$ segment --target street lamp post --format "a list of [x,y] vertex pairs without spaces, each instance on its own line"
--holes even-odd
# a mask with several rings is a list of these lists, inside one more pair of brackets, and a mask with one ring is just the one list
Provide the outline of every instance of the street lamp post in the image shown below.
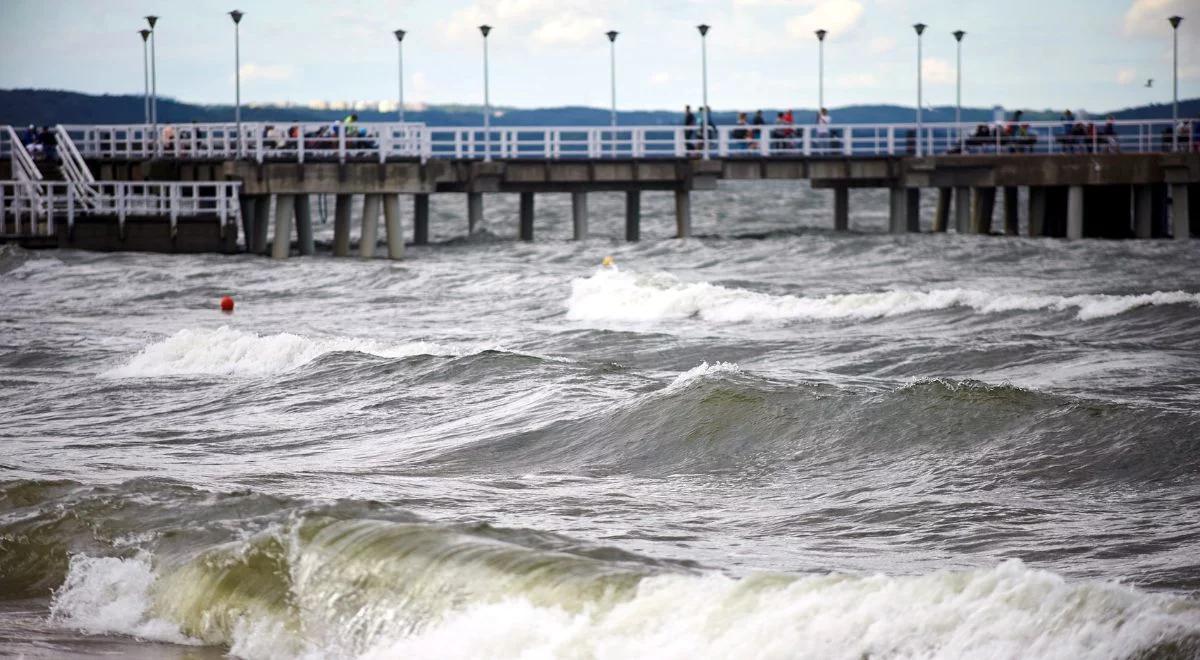
[[611,97],[611,111],[610,116],[612,148],[613,157],[615,158],[617,153],[617,132],[616,134],[617,120],[616,81],[615,48],[615,42],[619,33],[613,29],[605,33],[610,43],[610,75]]
[[957,43],[956,86],[956,113],[955,118],[956,124],[961,124],[961,111],[962,101],[961,97],[962,83],[961,69],[962,67],[962,40],[965,35],[965,31],[960,30],[953,33]]
[[241,127],[240,102],[240,21],[245,14],[237,9],[229,12],[235,27],[235,126],[238,156],[243,156],[243,139]]
[[823,91],[823,44],[828,31],[819,28],[815,33],[819,41],[819,81],[818,90],[819,94],[818,113],[825,107]]
[[1173,30],[1173,122],[1172,126],[1173,146],[1173,150],[1178,150],[1178,144],[1179,121],[1178,112],[1178,28],[1183,19],[1178,15],[1168,18]]
[[710,28],[708,24],[702,24],[696,27],[701,35],[702,47],[702,101],[704,106],[703,111],[701,129],[702,134],[703,156],[705,160],[709,159],[708,135],[710,118],[709,113],[709,109],[707,81],[707,61],[706,36]]
[[150,54],[151,98],[150,115],[155,134],[157,137],[157,102],[156,79],[156,54],[155,50],[156,38],[154,31],[159,16],[149,15],[144,17],[148,24],[151,32],[150,37]]
[[404,76],[403,71],[403,39],[406,33],[404,30],[398,29],[393,32],[396,37],[398,45],[398,118],[402,124],[405,120],[404,90],[403,81]]
[[927,26],[922,23],[918,23],[913,26],[917,36],[917,100],[916,119],[917,123],[916,156],[922,155],[922,135],[923,131],[922,112],[923,97],[922,82],[922,47],[921,36]]
[[149,57],[148,52],[148,41],[152,31],[148,29],[143,29],[138,31],[143,40],[143,59],[144,81],[144,123],[148,126],[151,120],[150,99]]
[[485,161],[491,161],[490,146],[490,117],[491,113],[490,102],[489,79],[488,46],[487,38],[492,28],[487,25],[481,25],[479,28],[483,38],[484,91],[484,131],[485,153]]

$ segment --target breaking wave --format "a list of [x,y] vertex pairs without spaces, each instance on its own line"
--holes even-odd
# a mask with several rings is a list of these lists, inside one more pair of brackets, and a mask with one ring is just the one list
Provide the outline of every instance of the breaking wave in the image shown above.
[[418,355],[455,356],[474,351],[428,342],[412,342],[389,344],[370,340],[340,337],[315,339],[288,333],[261,335],[224,326],[216,329],[184,329],[161,341],[148,346],[124,365],[109,371],[104,375],[115,378],[139,378],[184,375],[264,376],[293,370],[326,354],[336,352],[355,352],[390,358],[400,358]]
[[567,303],[568,318],[587,321],[629,321],[640,322],[692,318],[718,323],[737,323],[755,321],[870,319],[963,307],[983,314],[1035,310],[1074,311],[1077,319],[1088,320],[1118,315],[1143,306],[1187,304],[1200,306],[1200,294],[1177,291],[1129,295],[1094,294],[1067,296],[1003,293],[958,288],[923,291],[895,290],[871,293],[839,294],[810,297],[770,294],[720,286],[705,282],[687,283],[667,273],[640,274],[604,268],[587,278],[574,279]]
[[[93,514],[90,551],[71,554],[53,599],[52,616],[58,623],[94,633],[116,633],[183,644],[209,644],[246,658],[319,657],[346,658],[423,657],[638,657],[959,658],[992,657],[1096,658],[1189,657],[1200,648],[1200,606],[1192,599],[1109,582],[1074,580],[1012,560],[985,568],[906,575],[752,573],[742,577],[671,564],[542,532],[381,518],[379,507],[349,502],[317,508],[298,501],[268,500],[245,494],[206,494],[144,481],[100,493],[80,494],[64,484],[4,486],[7,500],[18,490],[21,512],[9,511],[0,533],[43,540],[37,548],[16,543],[8,552],[63,552],[80,539],[67,538],[57,517],[82,509]],[[111,527],[126,528],[136,522],[141,539],[138,550],[111,557],[93,537]],[[138,513],[129,511],[130,498],[157,488]],[[243,516],[253,511],[256,528]]]

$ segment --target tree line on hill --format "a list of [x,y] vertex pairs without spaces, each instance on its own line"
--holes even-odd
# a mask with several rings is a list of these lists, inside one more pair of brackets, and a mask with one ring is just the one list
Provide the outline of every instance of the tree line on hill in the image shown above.
[[[139,95],[93,95],[57,90],[11,89],[0,91],[0,124],[24,125],[83,124],[129,124],[142,122],[144,118],[144,98]],[[497,108],[491,124],[498,126],[568,126],[607,125],[610,120],[609,109],[576,106],[537,109]],[[159,123],[212,123],[233,121],[233,106],[191,104],[160,96],[158,103]],[[329,122],[341,119],[352,111],[293,106],[268,106],[242,107],[242,121],[278,121]],[[914,121],[914,108],[896,105],[857,105],[830,109],[835,123],[909,123]],[[481,108],[477,106],[446,105],[406,111],[406,120],[434,126],[476,126],[481,124]],[[681,108],[677,110],[623,111],[618,113],[621,125],[672,125],[682,122]],[[1111,115],[1119,119],[1169,119],[1173,113],[1170,103],[1148,105],[1088,115],[1098,119]],[[927,109],[922,115],[926,122],[949,122],[954,120],[955,108],[941,106]],[[993,109],[963,107],[963,122],[982,123],[993,121]],[[396,113],[373,110],[357,110],[359,122],[396,121]],[[1024,121],[1058,120],[1060,110],[1024,110]],[[1200,117],[1200,99],[1180,101],[1180,117]],[[713,111],[713,120],[719,124],[735,124],[737,111]],[[813,123],[816,115],[813,109],[796,109],[798,123]],[[768,117],[773,117],[777,109],[761,108]]]

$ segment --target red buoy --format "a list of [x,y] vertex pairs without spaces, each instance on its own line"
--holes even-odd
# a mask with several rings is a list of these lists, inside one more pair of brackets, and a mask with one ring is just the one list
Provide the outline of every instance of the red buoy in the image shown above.
[[225,312],[232,312],[234,308],[234,300],[229,296],[223,296],[220,300],[220,309]]

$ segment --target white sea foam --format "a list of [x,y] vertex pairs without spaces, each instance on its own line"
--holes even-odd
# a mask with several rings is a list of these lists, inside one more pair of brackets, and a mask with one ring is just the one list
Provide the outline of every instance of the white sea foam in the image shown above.
[[609,609],[576,611],[537,605],[520,598],[471,605],[454,612],[414,635],[375,644],[363,657],[468,658],[491,657],[551,658],[558,657],[599,658],[649,657],[662,658],[883,658],[932,659],[1033,657],[1055,659],[1124,658],[1161,641],[1200,630],[1200,614],[1195,605],[1111,583],[1072,583],[1053,573],[1031,569],[1012,560],[993,569],[910,577],[819,575],[797,578],[761,576],[738,580],[723,576],[663,576],[644,579],[633,597]]
[[198,643],[182,634],[175,623],[152,617],[153,587],[156,579],[147,557],[141,555],[131,558],[95,557],[76,555],[71,558],[66,579],[61,587],[55,592],[51,608],[51,619],[62,625],[95,634],[118,633],[142,638],[181,644],[194,644]]
[[629,321],[640,322],[694,318],[716,323],[733,323],[753,321],[868,319],[961,307],[984,313],[1045,310],[1058,311],[1076,310],[1076,319],[1087,320],[1117,315],[1142,306],[1181,304],[1200,305],[1200,293],[1177,291],[1130,295],[1093,294],[1066,296],[1002,293],[958,288],[921,291],[892,290],[872,293],[840,294],[808,297],[788,295],[775,295],[715,285],[706,282],[686,283],[667,273],[638,274],[603,268],[590,277],[574,279],[567,305],[568,318],[587,321]]
[[[993,568],[902,577],[825,574],[798,576],[763,574],[737,579],[720,574],[655,576],[643,579],[629,597],[575,606],[533,601],[521,595],[465,601],[418,626],[398,625],[425,609],[398,587],[396,602],[387,602],[387,588],[369,591],[375,600],[352,618],[312,614],[319,619],[291,626],[254,608],[244,609],[226,639],[205,639],[228,645],[235,656],[249,658],[318,657],[343,658],[480,658],[484,657],[671,658],[876,658],[936,659],[1028,657],[1074,659],[1132,657],[1156,644],[1200,633],[1200,604],[1176,596],[1151,593],[1111,582],[1071,581],[1013,560]],[[155,577],[147,560],[76,556],[65,584],[55,593],[52,620],[90,633],[117,633],[184,644],[197,643],[181,633],[178,623],[154,618],[154,610],[192,612],[203,628],[208,612],[231,606],[211,601],[176,603],[171,599],[195,597],[185,589],[154,589]],[[335,602],[323,585],[300,580],[292,585],[297,602]],[[361,616],[381,617],[379,621],[361,621]]]
[[161,341],[148,346],[123,366],[111,370],[104,375],[119,378],[153,377],[179,375],[217,375],[260,376],[289,371],[330,352],[351,351],[392,358],[420,355],[459,355],[481,349],[468,350],[427,342],[410,342],[390,344],[370,340],[340,337],[326,338],[311,338],[288,333],[261,335],[223,326],[217,329],[184,329]]
[[678,375],[663,391],[672,391],[684,388],[695,382],[710,378],[717,378],[729,374],[740,374],[742,370],[736,363],[722,362],[717,362],[711,365],[706,361],[695,367]]

